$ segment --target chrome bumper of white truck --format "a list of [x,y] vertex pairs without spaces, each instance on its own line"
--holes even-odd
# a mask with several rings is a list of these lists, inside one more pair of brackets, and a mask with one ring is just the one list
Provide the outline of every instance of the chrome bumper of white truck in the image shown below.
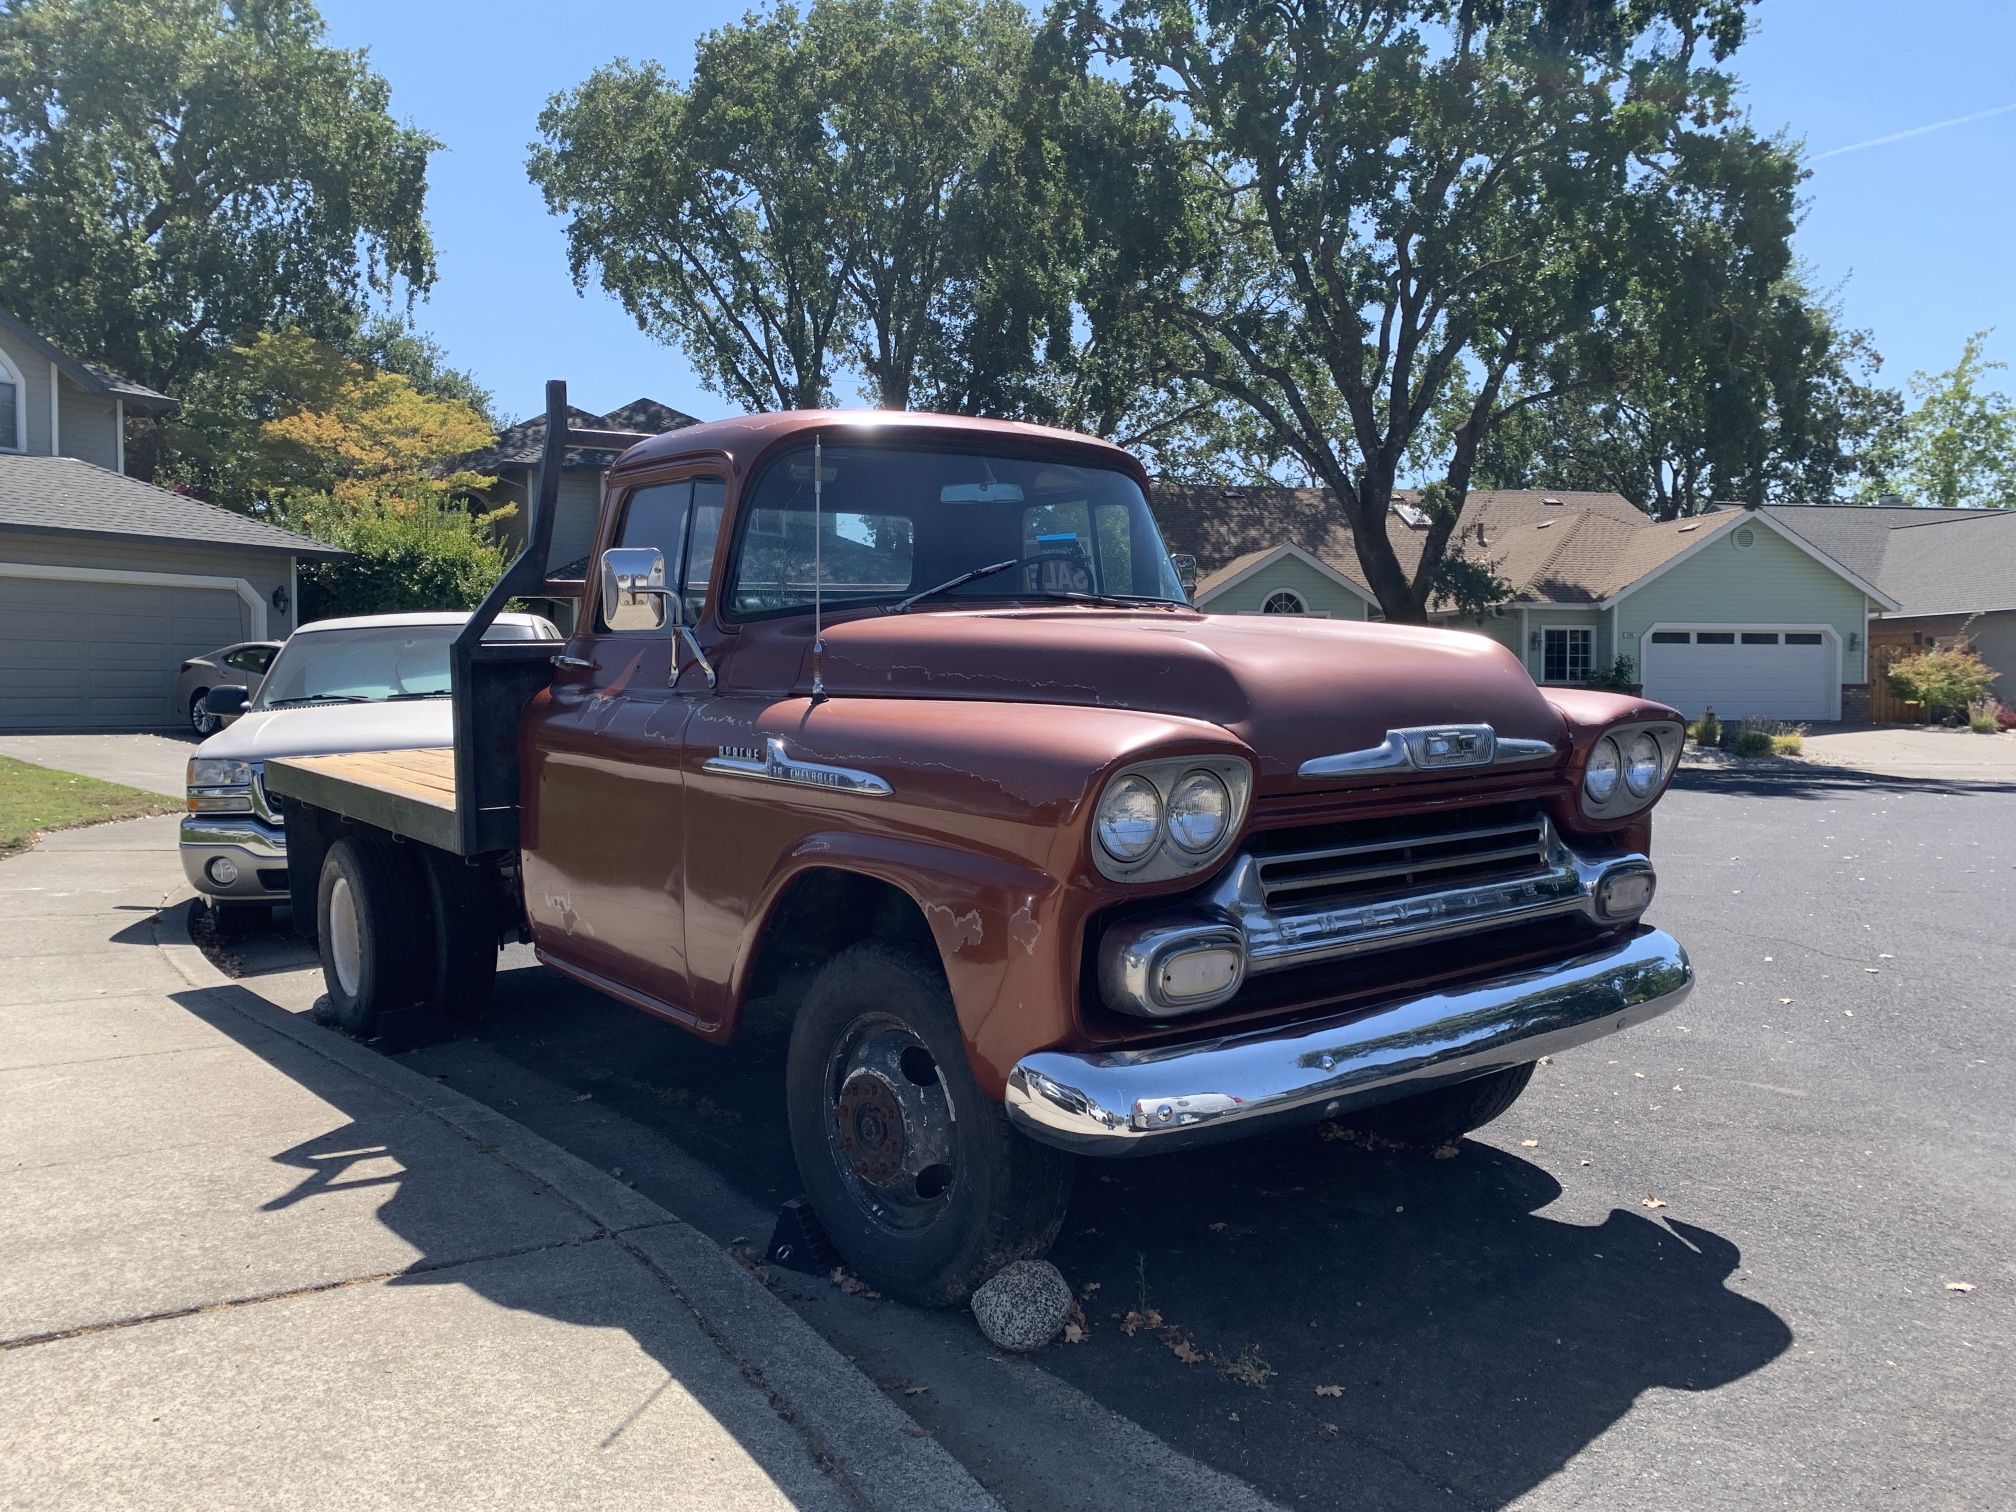
[[1693,972],[1683,947],[1663,931],[1642,927],[1540,967],[1331,1019],[1284,1024],[1203,1040],[1133,1051],[1037,1052],[1018,1061],[1009,1078],[1005,1107],[1016,1125],[1036,1140],[1078,1153],[1107,1156],[1155,1152],[1219,1138],[1242,1137],[1277,1123],[1347,1116],[1352,1110],[1505,1069],[1635,1025],[1677,1006],[1693,986]]

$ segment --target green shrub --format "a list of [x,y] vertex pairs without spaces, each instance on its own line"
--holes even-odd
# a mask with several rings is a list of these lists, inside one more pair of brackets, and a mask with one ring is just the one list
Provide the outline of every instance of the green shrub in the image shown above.
[[1746,728],[1738,733],[1733,748],[1734,754],[1744,757],[1766,756],[1773,753],[1774,737],[1766,731]]
[[1924,705],[1929,714],[1939,711],[1965,709],[1983,699],[1999,674],[1970,649],[1934,647],[1895,660],[1886,671],[1888,686],[1897,697]]
[[1712,748],[1720,745],[1722,740],[1722,726],[1711,707],[1698,719],[1688,726],[1688,733],[1700,746]]
[[2000,709],[1996,701],[1987,697],[1970,704],[1968,711],[1968,728],[1975,733],[1997,734],[2001,727],[1999,719]]
[[1803,754],[1803,734],[1796,732],[1771,736],[1771,754],[1783,756],[1797,756]]
[[1592,673],[1585,681],[1585,686],[1594,689],[1619,693],[1634,693],[1639,685],[1636,680],[1634,660],[1627,656],[1618,656],[1609,668]]
[[291,513],[287,522],[351,553],[343,559],[301,565],[299,623],[336,616],[424,610],[466,610],[475,608],[501,575],[507,560],[489,519],[476,519],[459,507],[439,508],[427,503],[351,510],[310,508]]

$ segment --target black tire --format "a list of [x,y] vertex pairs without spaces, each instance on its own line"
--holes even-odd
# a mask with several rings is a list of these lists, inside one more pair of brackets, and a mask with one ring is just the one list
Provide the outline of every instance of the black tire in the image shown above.
[[1535,1063],[1527,1063],[1425,1093],[1385,1103],[1337,1119],[1355,1129],[1414,1144],[1439,1145],[1451,1142],[1492,1122],[1507,1111],[1524,1091],[1534,1074]]
[[272,925],[272,904],[213,900],[211,904],[214,928],[221,937],[237,937],[270,929]]
[[[338,840],[327,852],[318,888],[317,913],[319,951],[327,993],[336,1022],[353,1036],[368,1037],[421,1002],[431,983],[430,916],[425,888],[409,850],[377,835],[351,835]],[[341,931],[332,925],[332,910],[341,889],[348,892],[339,905],[349,916]]]
[[499,953],[499,929],[491,871],[431,847],[419,847],[418,858],[427,889],[434,928],[431,972],[427,1000],[445,1033],[461,1032],[482,1021],[491,1007]]
[[197,689],[188,705],[191,731],[201,740],[215,733],[221,728],[222,722],[218,717],[208,712],[204,702],[209,689]]
[[[956,1305],[1006,1263],[1043,1255],[1061,1226],[1071,1191],[1072,1157],[1026,1139],[1011,1126],[1000,1104],[983,1094],[968,1065],[962,1034],[939,963],[931,952],[912,943],[878,938],[844,948],[820,969],[793,1024],[786,1070],[787,1113],[793,1150],[808,1200],[840,1254],[863,1280],[892,1296],[923,1305]],[[862,1122],[863,1106],[857,1101],[853,1120],[842,1123],[842,1088],[858,1085],[848,1074],[849,1048],[865,1036],[870,1044],[909,1044],[897,1058],[907,1079],[951,1118],[933,1125],[948,1158],[923,1169],[903,1196],[887,1202],[863,1172],[863,1161],[886,1157],[887,1145],[864,1148],[887,1121]],[[909,1120],[897,1120],[904,1165],[919,1157],[908,1141]],[[893,1186],[910,1180],[903,1169],[885,1178]],[[851,1138],[864,1142],[852,1157],[841,1146]]]

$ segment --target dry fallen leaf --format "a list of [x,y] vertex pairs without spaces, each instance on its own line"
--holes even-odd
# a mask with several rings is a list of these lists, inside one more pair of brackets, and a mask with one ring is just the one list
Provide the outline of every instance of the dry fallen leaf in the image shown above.
[[1781,1005],[1790,1005],[1794,1000],[1788,997],[1786,998],[1781,998],[1779,1001]]
[[1067,1322],[1064,1327],[1062,1335],[1064,1342],[1068,1345],[1084,1344],[1089,1336],[1088,1331],[1081,1323]]
[[1584,1158],[1579,1161],[1579,1165],[1583,1167],[1589,1167],[1593,1166],[1593,1161],[1588,1158]]
[[1645,1079],[1645,1073],[1641,1072],[1634,1072],[1634,1078],[1639,1079]]
[[831,1282],[846,1295],[857,1295],[876,1300],[881,1300],[881,1294],[843,1267],[836,1267],[831,1273]]
[[1970,1292],[1975,1289],[1974,1284],[1962,1282],[1947,1282],[1944,1289],[1948,1291],[1964,1293]]
[[1342,1385],[1332,1384],[1328,1385],[1318,1385],[1314,1388],[1315,1394],[1321,1397],[1340,1398],[1344,1395]]
[[1221,1374],[1238,1384],[1265,1389],[1268,1380],[1277,1373],[1264,1359],[1256,1346],[1250,1346],[1236,1359],[1229,1362],[1220,1362]]
[[1210,1231],[1216,1233],[1221,1233],[1225,1231],[1227,1227],[1227,1223],[1223,1221],[1213,1221],[1208,1226]]
[[1435,1147],[1432,1152],[1432,1158],[1439,1160],[1454,1158],[1460,1154],[1460,1143],[1452,1141]]
[[904,1393],[907,1396],[915,1396],[928,1392],[931,1388],[927,1386],[919,1385],[905,1388]]
[[1150,1308],[1145,1310],[1129,1310],[1124,1316],[1121,1323],[1122,1332],[1131,1337],[1144,1328],[1155,1330],[1164,1326],[1164,1320],[1158,1310]]
[[1538,1139],[1527,1139],[1521,1141],[1521,1146],[1525,1148],[1537,1148],[1539,1143]]
[[1206,1356],[1187,1339],[1179,1335],[1174,1338],[1165,1341],[1179,1361],[1187,1365],[1192,1365],[1205,1362]]
[[1641,1199],[1642,1206],[1648,1209],[1660,1209],[1668,1206],[1665,1202],[1655,1196],[1649,1194]]

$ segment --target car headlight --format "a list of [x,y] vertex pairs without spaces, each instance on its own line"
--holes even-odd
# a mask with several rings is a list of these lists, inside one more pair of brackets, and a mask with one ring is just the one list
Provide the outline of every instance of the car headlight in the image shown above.
[[1623,781],[1633,795],[1642,798],[1649,794],[1656,785],[1663,771],[1663,758],[1657,741],[1649,731],[1641,731],[1630,738],[1624,750]]
[[189,761],[187,771],[187,787],[194,788],[249,787],[252,779],[251,762],[218,758],[194,758]]
[[1099,843],[1108,855],[1126,866],[1144,860],[1162,838],[1163,806],[1160,791],[1142,775],[1126,775],[1110,784],[1099,804],[1096,827]]
[[251,762],[218,758],[192,758],[187,765],[185,809],[193,812],[252,813],[250,790],[253,772]]
[[1616,792],[1621,772],[1622,758],[1615,739],[1605,736],[1592,751],[1585,768],[1584,789],[1590,800],[1600,806],[1608,803]]
[[1183,851],[1193,854],[1210,852],[1223,837],[1229,825],[1232,807],[1231,796],[1222,779],[1209,770],[1195,770],[1180,778],[1171,790],[1166,811],[1166,825],[1171,840]]
[[1648,807],[1677,765],[1685,730],[1675,719],[1633,720],[1610,727],[1591,748],[1582,771],[1580,809],[1586,817],[1597,820],[1621,820]]
[[1114,881],[1152,882],[1185,876],[1213,865],[1224,856],[1238,832],[1252,789],[1252,767],[1245,758],[1236,756],[1190,756],[1143,761],[1124,768],[1110,778],[1093,811],[1091,857],[1101,874]]

